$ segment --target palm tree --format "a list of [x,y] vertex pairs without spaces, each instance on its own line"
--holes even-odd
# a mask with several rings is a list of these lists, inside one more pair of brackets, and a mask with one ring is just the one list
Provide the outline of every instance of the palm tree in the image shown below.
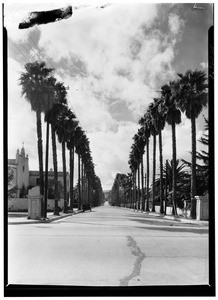
[[36,124],[37,128],[38,148],[39,171],[40,191],[41,195],[44,195],[44,189],[43,166],[43,149],[42,140],[41,117],[41,113],[44,112],[50,108],[52,103],[53,97],[52,98],[53,89],[48,85],[48,79],[53,69],[47,68],[45,62],[38,63],[37,61],[33,63],[27,63],[25,66],[25,72],[21,74],[20,79],[20,83],[22,86],[22,95],[25,95],[26,100],[29,102],[33,111],[36,112]]
[[191,216],[194,220],[196,217],[196,202],[195,198],[196,194],[196,120],[202,111],[204,107],[206,107],[208,99],[206,90],[207,86],[207,80],[206,75],[204,71],[195,70],[195,71],[188,70],[184,75],[178,74],[180,78],[179,85],[180,83],[179,97],[178,101],[180,109],[184,112],[187,118],[191,120],[191,129],[192,151],[192,158],[191,193]]
[[150,170],[149,165],[149,139],[151,132],[151,122],[150,115],[147,111],[144,116],[144,117],[139,120],[139,124],[143,127],[143,136],[145,141],[146,147],[147,169],[147,174],[146,181],[147,179],[146,188],[146,199],[147,197],[146,204],[146,210],[148,213],[149,209],[149,174]]
[[[196,158],[202,162],[200,165],[200,163],[196,163],[196,194],[200,196],[206,194],[204,193],[208,193],[209,175],[209,155],[208,151],[202,150],[201,151],[196,153]],[[209,146],[209,134],[204,132],[202,136],[199,140],[199,142],[205,146]],[[208,119],[204,118],[206,123],[204,127],[205,132],[206,131],[210,130],[209,129]],[[183,159],[182,161],[191,169],[192,165],[191,162],[189,162]]]
[[[181,159],[182,163],[180,164],[180,159],[176,159],[176,175],[177,181],[176,183],[178,188],[177,191],[177,199],[180,200],[180,204],[181,206],[181,201],[184,195],[186,199],[188,193],[190,193],[190,188],[188,183],[190,179],[190,175],[187,170],[187,164],[182,161]],[[173,161],[171,160],[170,162],[168,159],[163,169],[163,182],[169,189],[170,194],[172,194],[173,171]],[[159,191],[159,193],[156,193],[156,197],[160,198],[160,182],[160,178],[157,178],[155,184],[156,186]]]
[[132,146],[131,149],[131,151],[129,157],[129,161],[128,161],[130,169],[132,173],[133,185],[133,198],[132,207],[134,210],[136,203],[136,178],[137,164],[135,158],[134,150]]
[[[62,114],[58,117],[58,125],[56,130],[57,132],[59,142],[62,144],[62,156],[63,168],[64,188],[64,212],[67,212],[67,194],[66,175],[66,144],[70,138],[70,136],[72,129],[72,124],[76,124],[74,125],[77,126],[77,123],[75,114],[69,109]],[[72,121],[76,120],[75,121],[75,122]]]
[[132,146],[134,158],[135,163],[136,167],[135,176],[135,182],[137,182],[135,186],[136,186],[136,198],[135,209],[137,209],[138,210],[140,206],[140,168],[141,154],[139,149],[136,144],[135,142]]
[[[57,156],[56,135],[56,129],[58,132],[59,128],[57,128],[63,124],[59,125],[60,117],[67,113],[68,108],[67,107],[66,90],[63,84],[64,83],[54,82],[56,81],[55,79],[53,84],[55,93],[54,98],[55,102],[51,109],[46,113],[45,117],[45,121],[46,121],[51,124],[52,144],[53,157],[54,179],[54,184],[55,190],[54,194],[55,204],[54,215],[59,215],[58,202],[58,194],[59,196],[58,189],[58,169]],[[66,212],[66,209],[64,209],[64,212]]]
[[76,152],[78,155],[78,182],[79,200],[79,208],[81,208],[82,200],[83,200],[81,197],[81,171],[83,168],[83,156],[85,149],[86,146],[85,146],[87,142],[87,138],[84,131],[79,127],[77,127],[76,130],[77,139],[76,142]]
[[152,192],[153,196],[152,203],[152,212],[155,212],[155,186],[156,168],[156,135],[158,134],[158,130],[157,132],[155,124],[156,122],[156,107],[154,102],[151,102],[149,106],[147,111],[150,116],[150,121],[151,119],[150,126],[151,133],[153,137],[153,180],[152,187],[153,191]]
[[[134,135],[133,140],[134,138],[134,145],[136,148],[136,154],[138,151],[137,163],[138,161],[138,177],[142,176],[141,177],[142,197],[142,203],[141,208],[144,212],[145,207],[144,190],[144,174],[143,157],[145,145],[145,141],[143,135],[143,128],[138,129],[138,133]],[[140,164],[141,166],[141,175],[139,175],[140,173]],[[137,180],[140,182],[140,179]],[[140,187],[139,189],[140,192]],[[140,184],[138,185],[140,186]]]
[[67,142],[67,147],[69,151],[69,157],[70,175],[70,209],[73,209],[73,203],[74,195],[73,191],[74,187],[74,163],[75,145],[76,133],[76,129],[79,123],[77,119],[73,117],[75,115],[71,115],[71,117],[69,121],[69,138]]
[[163,100],[162,98],[155,98],[154,101],[154,105],[152,117],[153,117],[153,122],[157,132],[158,132],[159,138],[159,151],[160,171],[160,212],[161,214],[164,213],[163,206],[163,199],[164,195],[163,188],[163,163],[162,135],[162,131],[164,128],[165,127],[166,111]]
[[173,172],[173,195],[172,199],[174,208],[173,210],[173,214],[177,214],[176,207],[176,154],[176,124],[180,124],[181,122],[181,112],[176,102],[178,93],[179,86],[179,82],[172,81],[168,84],[170,85],[165,85],[161,88],[162,92],[161,91],[166,111],[166,121],[170,126],[171,124],[172,132],[172,142]]
[[70,209],[73,210],[73,202],[74,196],[73,192],[74,180],[74,154],[75,148],[74,135],[72,132],[72,136],[71,134],[70,138],[67,143],[67,147],[69,151],[69,158],[70,176]]

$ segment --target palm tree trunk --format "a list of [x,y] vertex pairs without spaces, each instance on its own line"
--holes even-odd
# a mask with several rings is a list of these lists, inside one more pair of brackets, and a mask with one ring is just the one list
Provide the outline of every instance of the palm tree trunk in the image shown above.
[[142,211],[146,210],[145,209],[145,205],[144,190],[144,173],[143,158],[143,153],[141,156],[141,178],[142,194]]
[[162,145],[162,132],[160,129],[159,134],[159,149],[160,157],[159,155],[160,163],[160,213],[162,214],[164,213],[163,206],[163,162]]
[[192,145],[192,163],[191,182],[191,218],[196,219],[196,198],[195,200],[196,192],[196,120],[194,116],[192,116],[191,119],[191,127]]
[[90,190],[89,183],[89,177],[87,177],[87,203],[91,203],[89,201],[89,188]]
[[172,126],[172,145],[173,161],[172,159],[173,166],[172,170],[173,174],[173,187],[172,185],[173,191],[172,197],[173,207],[173,214],[176,215],[177,215],[176,204],[176,137],[175,124],[173,121]]
[[43,149],[42,136],[41,119],[41,115],[40,111],[37,110],[36,113],[37,132],[38,144],[38,150],[39,168],[39,173],[40,189],[40,193],[43,197],[44,193],[44,183],[43,166]]
[[[73,205],[74,193],[74,163],[75,151],[74,153],[75,150],[73,145],[72,152],[72,183],[71,181],[72,185],[72,203]],[[73,210],[73,207],[72,208]]]
[[136,209],[136,202],[137,198],[136,183],[136,169],[134,172],[134,203],[133,208]]
[[133,198],[134,186],[133,176],[133,172],[130,174],[132,174],[131,179],[131,185],[130,192],[131,190],[130,195],[130,208],[133,208],[133,200],[134,202]]
[[73,190],[74,186],[74,145],[70,150],[70,209],[73,210],[73,204],[74,194]]
[[147,197],[146,206],[146,212],[150,211],[149,210],[149,171],[150,173],[149,166],[149,138],[147,138],[146,141],[146,148],[147,156],[146,154],[147,160],[147,186],[146,199]]
[[58,175],[57,158],[56,140],[56,139],[54,127],[52,126],[51,125],[52,141],[52,146],[53,158],[54,176],[54,198],[55,204],[54,211],[54,215],[59,215],[58,202],[59,199],[58,194]]
[[167,210],[167,204],[168,190],[167,188],[168,184],[168,160],[166,160],[166,176],[165,181],[166,179],[165,184],[165,204],[164,213],[166,216]]
[[47,216],[47,204],[48,188],[48,168],[49,152],[49,122],[47,122],[46,139],[46,150],[45,167],[45,180],[44,197],[44,212],[43,216],[46,220]]
[[140,162],[138,165],[138,201],[137,210],[140,210],[140,200],[141,196],[140,185]]
[[66,176],[66,156],[65,143],[63,140],[62,145],[62,153],[63,169],[63,177],[64,193],[64,213],[67,213],[67,191]]
[[84,202],[84,167],[83,160],[81,157],[81,199],[82,205]]
[[80,154],[78,154],[78,201],[79,209],[81,209],[81,192],[80,177]]
[[152,199],[152,212],[155,212],[155,185],[156,169],[156,135],[154,132],[153,137],[153,179],[152,194],[153,192]]
[[132,178],[131,176],[132,180],[131,195],[131,208],[133,208],[134,200],[134,174],[132,171]]
[[84,190],[85,196],[84,194],[85,203],[89,202],[88,201],[87,194],[87,178],[86,169],[84,166]]

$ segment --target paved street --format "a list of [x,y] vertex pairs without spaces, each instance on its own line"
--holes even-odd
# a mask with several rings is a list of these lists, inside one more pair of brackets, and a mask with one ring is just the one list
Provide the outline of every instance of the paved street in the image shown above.
[[204,226],[184,224],[171,220],[167,220],[138,212],[134,212],[127,209],[116,207],[111,207],[106,204],[93,209],[92,213],[88,211],[49,223],[9,225],[8,232],[9,236],[8,255],[9,262],[8,269],[8,278],[9,284],[45,284],[87,286],[135,286],[158,285],[185,285],[208,284],[208,228]]

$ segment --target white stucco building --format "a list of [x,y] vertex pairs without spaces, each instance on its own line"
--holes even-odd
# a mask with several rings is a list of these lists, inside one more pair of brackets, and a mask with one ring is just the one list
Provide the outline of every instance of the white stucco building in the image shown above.
[[[29,159],[28,155],[25,154],[25,150],[23,146],[20,152],[18,148],[17,150],[16,157],[15,159],[8,159],[8,168],[12,170],[13,170],[13,175],[14,173],[13,179],[9,187],[8,188],[18,187],[17,193],[13,196],[18,198],[20,198],[22,189],[28,190],[28,188],[31,188],[36,186],[39,185],[39,171],[30,171],[29,168]],[[69,192],[70,182],[70,177],[68,171],[67,173],[66,179],[67,187],[67,192]],[[63,186],[63,172],[58,172],[58,182],[59,180]],[[54,171],[50,170],[48,173],[48,179],[53,179],[54,177]],[[44,174],[45,176],[45,171]]]
[[22,147],[20,152],[18,148],[17,150],[15,159],[8,159],[8,168],[12,170],[14,175],[10,187],[11,188],[16,186],[18,188],[17,192],[16,197],[20,197],[20,193],[23,188],[24,188],[26,191],[29,186],[29,160],[28,155],[25,154],[25,150],[24,147]]

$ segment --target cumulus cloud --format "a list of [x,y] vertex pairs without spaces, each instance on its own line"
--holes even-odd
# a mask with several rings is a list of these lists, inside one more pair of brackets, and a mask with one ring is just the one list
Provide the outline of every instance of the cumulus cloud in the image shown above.
[[200,65],[203,69],[203,70],[207,70],[208,68],[208,62],[201,62]]
[[185,24],[184,20],[181,19],[177,14],[171,13],[169,16],[168,22],[169,28],[171,32],[173,35],[177,35],[180,34],[180,33],[183,28]]

